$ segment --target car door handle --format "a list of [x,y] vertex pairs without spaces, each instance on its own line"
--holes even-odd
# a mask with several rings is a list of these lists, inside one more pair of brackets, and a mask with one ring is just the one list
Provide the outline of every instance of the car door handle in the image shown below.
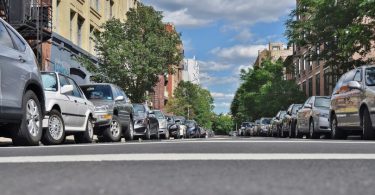
[[26,62],[21,55],[20,57],[19,55],[19,61],[22,63]]
[[77,100],[74,100],[75,103],[77,103]]
[[87,105],[87,102],[84,102],[85,105]]

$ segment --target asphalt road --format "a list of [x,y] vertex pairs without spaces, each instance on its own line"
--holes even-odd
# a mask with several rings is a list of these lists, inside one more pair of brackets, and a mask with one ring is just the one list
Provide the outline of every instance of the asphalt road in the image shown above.
[[79,145],[69,144],[60,146],[14,147],[6,143],[0,143],[0,173],[1,177],[0,182],[1,195],[15,194],[40,195],[70,195],[103,194],[107,195],[142,194],[162,195],[177,194],[202,194],[206,195],[231,194],[279,194],[283,195],[304,194],[349,194],[375,194],[375,142],[356,140],[346,140],[342,141],[264,138],[240,138],[219,137],[207,139],[176,140],[145,142],[130,142],[114,144],[99,144]]

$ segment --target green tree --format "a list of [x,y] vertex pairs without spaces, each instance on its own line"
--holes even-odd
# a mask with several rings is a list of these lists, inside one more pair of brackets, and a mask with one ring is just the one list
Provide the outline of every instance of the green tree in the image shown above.
[[256,67],[247,71],[242,71],[241,76],[242,84],[237,90],[231,105],[231,112],[237,125],[245,121],[253,121],[262,117],[269,117],[273,116],[281,109],[286,109],[290,104],[303,102],[306,98],[304,93],[299,88],[294,80],[288,81],[283,79],[283,64],[280,60],[274,63],[269,60],[265,60],[260,67]]
[[324,60],[326,66],[330,67],[332,75],[337,76],[354,67],[373,62],[372,58],[366,58],[366,55],[371,51],[372,43],[375,39],[375,35],[374,31],[375,23],[373,19],[375,15],[375,2],[372,0],[300,0],[296,9],[291,12],[289,20],[286,23],[286,35],[291,43],[295,44],[297,48],[301,47],[309,51],[307,59],[312,60]]
[[233,128],[234,124],[231,116],[227,115],[219,114],[221,115],[215,115],[214,118],[212,128],[215,132],[217,134],[228,134]]
[[99,63],[94,65],[89,59],[79,59],[92,74],[92,80],[99,82],[106,82],[113,83],[123,88],[127,93],[133,102],[142,102],[146,100],[146,91],[151,91],[158,81],[158,75],[173,73],[169,65],[174,64],[179,64],[183,57],[178,47],[181,43],[180,34],[173,32],[168,32],[162,20],[162,13],[150,6],[146,6],[139,2],[137,7],[127,12],[127,21],[124,23],[117,19],[111,19],[102,26],[102,32],[95,33],[94,40]]
[[212,124],[213,108],[213,99],[209,91],[202,88],[198,85],[188,82],[181,81],[175,91],[175,97],[168,101],[166,108],[167,111],[176,115],[183,116],[190,119],[194,119],[200,125],[206,128],[211,128]]

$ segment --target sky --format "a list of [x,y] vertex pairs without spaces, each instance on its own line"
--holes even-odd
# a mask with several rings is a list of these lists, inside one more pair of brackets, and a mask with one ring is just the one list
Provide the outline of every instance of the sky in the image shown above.
[[259,50],[266,48],[269,42],[288,42],[284,36],[285,28],[284,24],[290,12],[295,6],[297,0],[143,0],[142,2],[147,5],[151,5],[157,10],[163,12],[164,22],[168,22],[172,23],[176,26],[176,30],[181,33],[185,52],[185,58],[192,58],[195,56],[198,61],[200,68],[200,79],[202,87],[209,90],[214,99],[215,113],[226,113],[230,112],[230,105],[236,91],[240,84],[239,74],[241,69],[246,69],[252,67]]

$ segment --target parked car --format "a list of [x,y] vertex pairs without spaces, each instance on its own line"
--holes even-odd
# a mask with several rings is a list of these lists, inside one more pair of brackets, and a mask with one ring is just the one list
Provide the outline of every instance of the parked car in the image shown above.
[[42,78],[46,100],[46,114],[43,123],[43,129],[44,127],[43,135],[41,140],[43,144],[48,145],[60,144],[65,141],[65,136],[73,134],[76,143],[91,143],[93,139],[93,131],[95,118],[94,115],[94,105],[89,101],[88,101],[80,88],[72,78],[62,74],[54,72],[42,72]]
[[175,138],[179,139],[182,138],[186,138],[187,136],[187,130],[186,121],[185,117],[180,116],[176,116],[178,117],[175,117],[175,121],[179,128],[176,134]]
[[277,136],[277,121],[276,117],[274,117],[271,119],[270,126],[270,131],[272,132],[270,132],[272,137]]
[[254,124],[254,126],[255,127],[251,128],[250,136],[258,136],[259,135],[260,127],[260,120],[256,120]]
[[249,131],[247,134],[247,128],[251,126],[251,123],[249,122],[243,122],[241,125],[241,126],[238,133],[239,136],[244,136],[248,135]]
[[286,111],[284,110],[280,110],[276,115],[275,126],[276,124],[276,133],[277,137],[282,137],[284,136],[282,128],[282,123],[285,117],[286,113]]
[[260,123],[258,129],[259,127],[259,135],[262,136],[268,136],[269,134],[269,127],[271,120],[271,118],[265,118],[263,116],[260,120]]
[[186,120],[186,123],[185,123],[187,127],[187,137],[190,138],[199,138],[200,136],[200,130],[198,125],[196,121],[192,120]]
[[234,136],[232,137],[238,136],[238,132],[236,131],[231,131],[227,134],[230,136]]
[[198,137],[204,138],[208,138],[207,130],[203,127],[199,126],[199,130],[200,136]]
[[297,129],[296,133],[297,137],[301,137],[304,134],[306,134],[308,138],[316,139],[320,138],[320,134],[330,134],[331,132],[329,125],[328,116],[329,118],[330,97],[326,96],[312,96],[305,102],[302,108],[298,111],[297,118]]
[[169,132],[169,135],[174,137],[176,140],[178,137],[179,129],[179,125],[176,123],[175,116],[166,116],[167,120],[167,128]]
[[168,126],[168,123],[167,118],[163,113],[162,111],[158,110],[154,110],[151,112],[153,112],[158,121],[159,125],[159,135],[160,135],[165,139],[169,139],[170,137]]
[[297,111],[301,109],[302,105],[303,104],[291,104],[287,110],[285,117],[283,121],[282,127],[284,130],[284,131],[288,132],[288,136],[291,138],[297,137],[295,136],[297,135],[296,133],[297,115]]
[[250,136],[252,131],[253,131],[255,127],[255,123],[253,122],[249,122],[249,123],[245,128],[245,136]]
[[93,103],[95,107],[95,112],[96,120],[94,128],[94,132],[98,137],[99,141],[110,142],[119,142],[124,134],[126,140],[132,140],[134,136],[134,125],[133,120],[134,116],[133,107],[129,99],[123,90],[119,87],[115,85],[106,83],[98,84],[92,84],[82,85],[81,88],[85,95],[87,99]]
[[159,124],[158,120],[154,114],[147,105],[143,104],[133,104],[134,110],[134,135],[143,137],[147,140],[150,140],[151,138],[160,139],[159,128]]
[[45,98],[43,90],[42,81],[34,53],[28,43],[24,40],[20,34],[7,23],[0,18],[0,70],[1,74],[0,81],[0,129],[1,127],[0,136],[12,138],[13,145],[38,145],[42,136],[42,122],[45,112]]
[[348,72],[341,77],[334,88],[331,100],[330,120],[332,139],[341,139],[346,138],[347,135],[352,134],[358,134],[363,136],[363,139],[374,139],[375,135],[374,129],[375,125],[375,67],[374,65],[362,66]]

